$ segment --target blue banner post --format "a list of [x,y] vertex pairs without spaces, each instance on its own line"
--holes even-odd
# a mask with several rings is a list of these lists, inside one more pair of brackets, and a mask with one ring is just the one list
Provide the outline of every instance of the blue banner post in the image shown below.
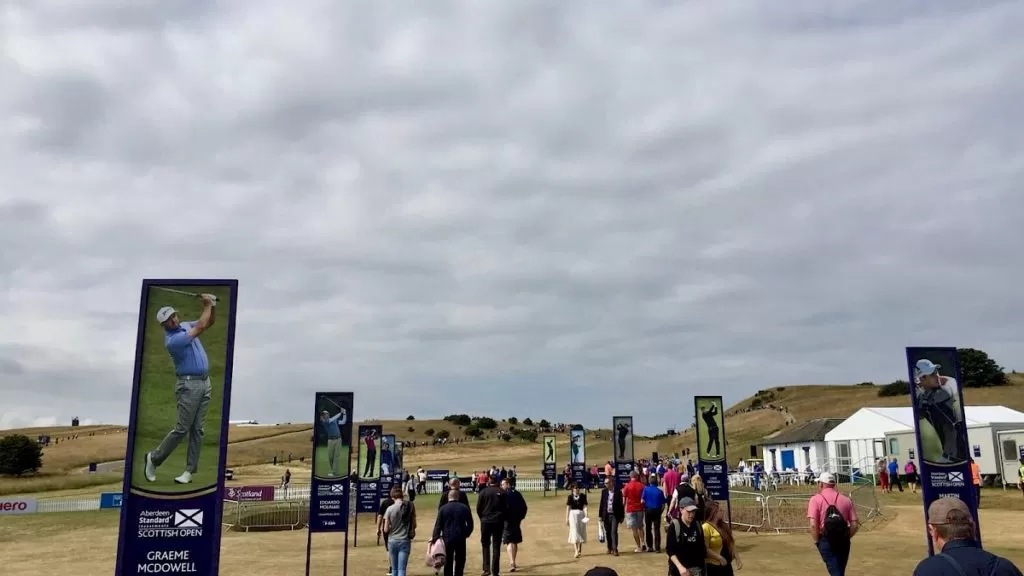
[[727,520],[731,523],[731,505],[729,501],[729,472],[726,447],[723,400],[721,396],[696,396],[694,400],[695,412],[697,419],[696,433],[698,448],[698,467],[705,486],[712,499],[727,504]]
[[[219,574],[222,503],[227,448],[238,280],[158,280],[146,279],[142,284],[134,371],[115,575],[126,576],[154,573]],[[204,354],[184,354],[184,350],[202,350]]]
[[348,526],[350,494],[352,427],[354,394],[350,392],[317,392],[315,398],[313,447],[307,543],[306,576],[310,575],[312,542],[312,533],[345,532],[342,575],[347,575],[349,539]]
[[570,430],[570,440],[569,444],[570,456],[570,463],[572,476],[571,481],[575,483],[582,488],[586,487],[584,483],[586,475],[586,448],[585,431],[581,425],[576,428]]
[[[355,471],[357,508],[354,518],[354,530],[353,547],[358,547],[358,527],[359,513],[366,511],[376,513],[380,504],[383,492],[382,480],[379,462],[382,460],[378,444],[383,437],[382,426],[378,425],[359,425],[358,430],[358,441],[357,470]],[[370,501],[375,502],[371,507]],[[378,546],[380,539],[378,534]]]
[[[910,394],[913,408],[921,484],[925,513],[932,502],[940,498],[958,498],[966,504],[974,519],[977,542],[981,543],[980,525],[978,515],[978,499],[973,485],[959,360],[957,349],[952,347],[907,347],[906,354],[910,386]],[[935,553],[934,545],[926,528],[926,536],[930,556]]]
[[543,437],[542,444],[542,473],[544,481],[543,491],[543,495],[546,496],[550,483],[555,483],[555,494],[557,497],[557,482],[555,482],[557,473],[556,462],[556,436],[551,435]]
[[633,417],[629,416],[615,416],[612,422],[613,450],[613,461],[615,468],[615,479],[617,486],[621,487],[628,483],[635,464],[634,449],[634,440]]

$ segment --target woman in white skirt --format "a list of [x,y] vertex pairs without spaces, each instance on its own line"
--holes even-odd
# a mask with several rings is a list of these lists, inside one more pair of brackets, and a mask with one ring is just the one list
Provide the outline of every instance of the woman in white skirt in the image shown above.
[[571,494],[568,497],[566,507],[566,524],[569,529],[568,542],[574,545],[575,551],[575,558],[580,558],[582,554],[582,546],[586,541],[586,524],[589,520],[588,513],[588,506],[586,494],[582,494],[578,485],[574,483],[570,485]]

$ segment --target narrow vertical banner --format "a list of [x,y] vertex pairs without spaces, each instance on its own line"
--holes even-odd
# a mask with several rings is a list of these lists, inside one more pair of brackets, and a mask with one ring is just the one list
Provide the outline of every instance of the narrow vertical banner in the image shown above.
[[556,436],[544,436],[542,440],[542,473],[544,480],[544,491],[546,492],[548,488],[556,479],[557,472],[556,463]]
[[238,280],[144,280],[142,286],[126,458],[122,494],[116,576],[148,574],[219,574],[222,505],[230,405]]
[[312,469],[312,479],[310,493],[309,529],[310,533],[325,532],[348,532],[352,430],[354,394],[350,392],[318,392],[315,396],[315,417]]
[[612,421],[613,455],[617,485],[622,486],[630,480],[630,475],[634,468],[635,461],[634,454],[634,441],[633,418],[629,416],[615,416]]
[[698,468],[709,495],[716,501],[725,502],[729,501],[729,476],[726,450],[723,400],[721,396],[697,396],[694,400],[695,412],[697,416],[696,433],[698,448]]
[[[960,383],[960,366],[956,348],[919,348],[907,347],[906,352],[919,460],[919,473],[923,496],[923,504],[926,512],[931,503],[940,498],[958,498],[966,503],[972,514],[977,532],[976,539],[981,543],[977,496],[973,485],[962,389]],[[935,554],[932,539],[927,535],[929,554]]]
[[571,481],[579,485],[583,486],[587,476],[586,465],[586,449],[585,430],[580,426],[570,430],[570,440],[569,444],[570,456],[570,463],[572,475]]
[[380,458],[378,454],[378,444],[382,436],[382,427],[378,425],[359,425],[358,430],[358,445],[357,468],[355,472],[357,478],[356,495],[358,513],[376,513],[380,505],[380,500],[384,491],[380,483]]
[[381,436],[381,440],[379,449],[380,471],[381,497],[383,498],[386,493],[401,480],[395,475],[394,460],[394,447],[396,443],[396,436],[392,434],[386,434]]
[[393,453],[394,451],[394,461],[393,463],[395,475],[400,478],[404,477],[406,471],[404,467],[404,442],[400,440],[396,440],[394,446]]

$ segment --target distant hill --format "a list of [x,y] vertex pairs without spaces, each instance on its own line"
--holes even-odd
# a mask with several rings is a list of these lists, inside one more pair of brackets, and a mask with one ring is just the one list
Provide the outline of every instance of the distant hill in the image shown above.
[[[879,386],[863,385],[802,385],[777,387],[763,390],[729,408],[726,413],[725,429],[730,462],[750,455],[750,446],[759,446],[765,437],[791,426],[795,426],[816,418],[847,418],[862,407],[910,407],[910,396],[878,397]],[[1000,405],[1024,412],[1024,374],[1009,374],[1010,385],[990,388],[964,388],[965,404],[970,405]],[[695,433],[692,427],[679,435],[661,439],[658,444],[659,451],[666,453],[678,452],[686,448],[696,451]]]

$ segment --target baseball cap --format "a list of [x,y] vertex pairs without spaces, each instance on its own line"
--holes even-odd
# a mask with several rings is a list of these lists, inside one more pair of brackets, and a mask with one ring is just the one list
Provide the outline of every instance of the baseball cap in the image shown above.
[[933,374],[938,368],[941,368],[941,365],[934,364],[933,362],[927,359],[922,359],[916,362],[916,369],[919,374],[925,376]]
[[951,498],[943,497],[934,501],[929,505],[927,513],[927,520],[929,524],[936,525],[973,524],[973,518],[969,509],[965,502],[958,498]]
[[698,509],[698,507],[693,499],[689,497],[684,497],[679,500],[679,507],[680,509],[689,511]]
[[159,309],[156,315],[157,321],[162,324],[170,318],[176,311],[173,307],[169,306],[164,306]]
[[831,473],[827,472],[822,472],[818,477],[817,482],[822,484],[826,484],[830,485],[835,484],[835,477]]

